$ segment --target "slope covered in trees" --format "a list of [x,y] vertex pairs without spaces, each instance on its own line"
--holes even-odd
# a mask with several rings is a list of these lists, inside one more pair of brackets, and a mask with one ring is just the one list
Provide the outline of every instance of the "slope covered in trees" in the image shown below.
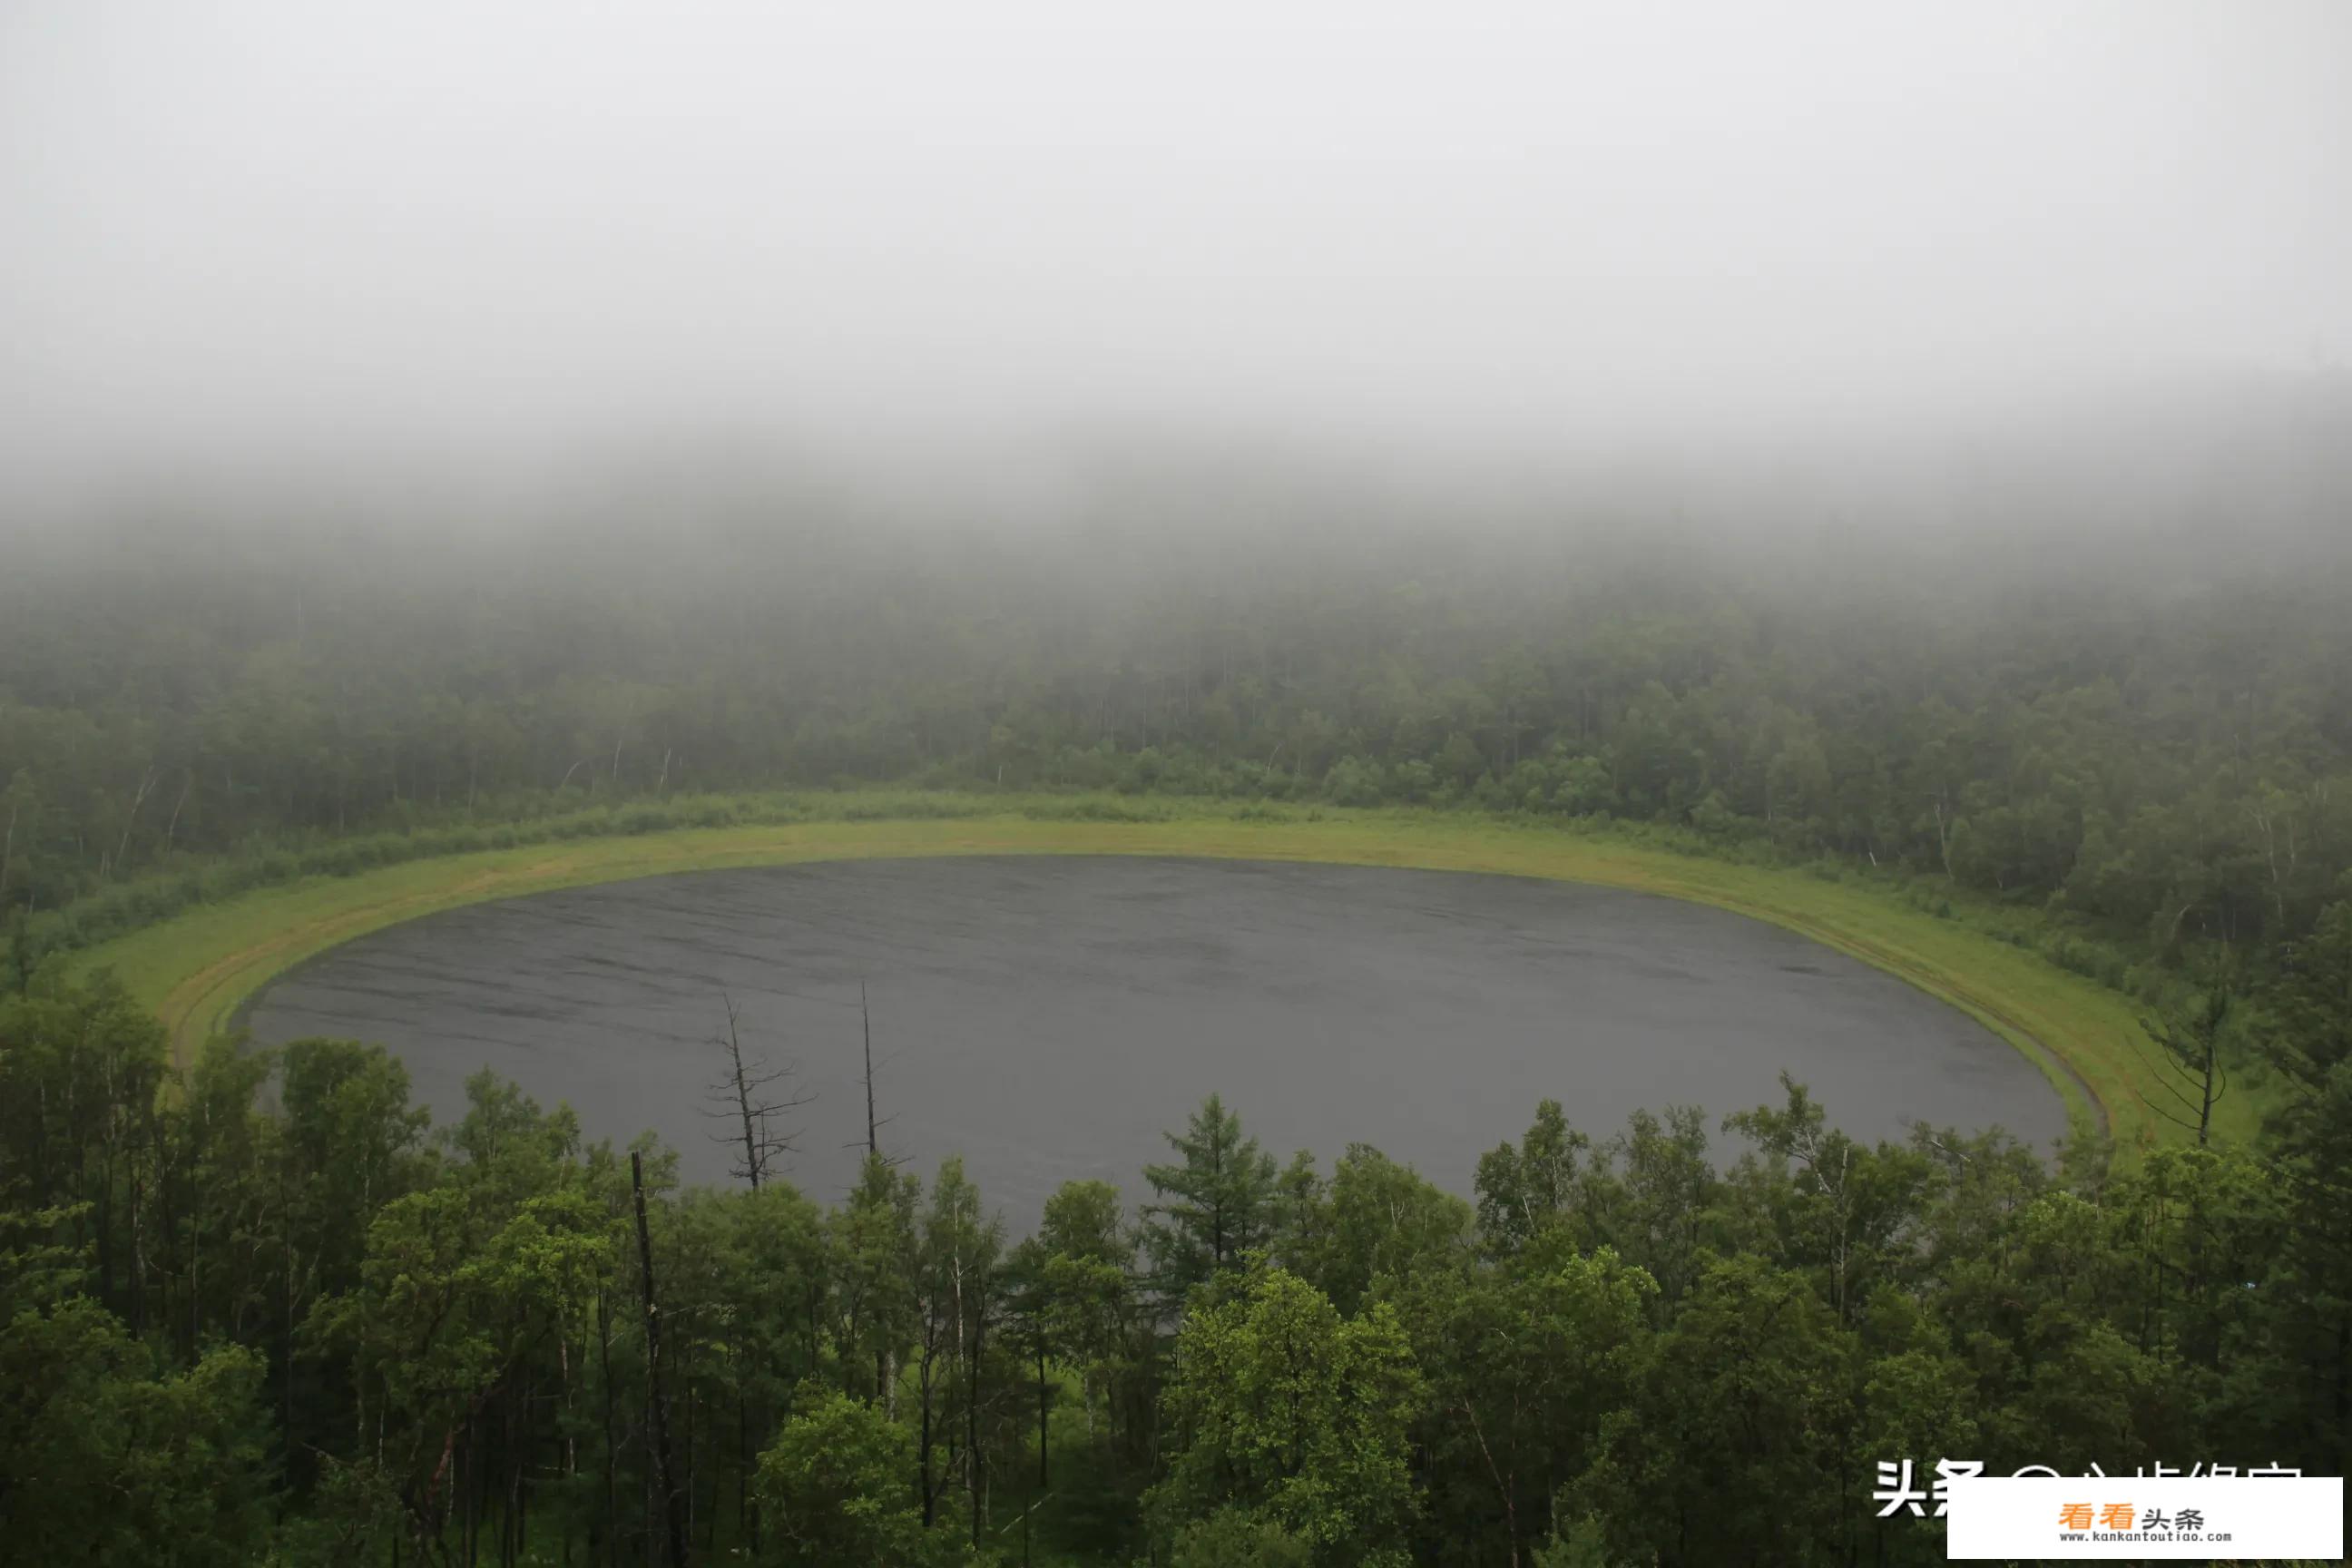
[[[386,528],[160,515],[12,543],[0,584],[0,1552],[27,1562],[618,1563],[1697,1564],[1940,1561],[1935,1466],[2216,1464],[2343,1473],[2352,1433],[2352,640],[2340,407],[2332,403],[2111,470],[2098,448],[2000,456],[1937,486],[1708,483],[1348,485],[1274,464],[1178,475],[1131,465],[1032,513],[1017,486],[942,504],[841,489],[678,489]],[[2168,963],[2194,999],[2160,1016],[2185,1141],[2124,1167],[2085,1142],[2053,1168],[1994,1131],[1948,1128],[1865,1148],[1828,1129],[1803,1087],[1717,1126],[1668,1106],[1604,1140],[1577,1130],[1573,1081],[1456,1196],[1366,1146],[1286,1159],[1212,1100],[1129,1190],[1076,1183],[1034,1215],[998,1215],[955,1163],[915,1173],[877,1153],[850,1193],[804,1194],[759,1157],[756,1189],[683,1189],[661,1149],[585,1147],[572,1119],[485,1077],[457,1122],[427,1128],[397,1063],[362,1043],[310,1040],[266,1055],[218,1039],[175,1063],[156,1024],[104,979],[71,984],[55,950],[290,870],[363,866],[391,845],[466,847],[593,806],[661,823],[680,794],[878,784],[1439,808],[1665,825],[1680,841],[1907,877],[1915,897],[2007,906],[2098,940],[2102,978]],[[2209,1082],[2261,1077],[2262,1140],[2200,1137]]]
[[1605,475],[1568,489],[1342,483],[1321,471],[1235,462],[1221,483],[1136,463],[1043,501],[982,491],[957,506],[805,485],[739,493],[687,488],[422,523],[404,512],[330,531],[282,500],[272,522],[123,521],[12,549],[0,600],[0,918],[26,924],[34,951],[70,937],[58,910],[134,883],[201,885],[204,858],[267,857],[328,836],[485,824],[693,792],[879,783],[1423,805],[1673,823],[1711,836],[1907,870],[2092,923],[2141,951],[2208,942],[2259,952],[2306,932],[2352,861],[2352,558],[2346,555],[2343,412],[2323,397],[2158,459],[2143,442],[2054,457],[2011,443],[1967,474],[1831,492],[1747,475],[1723,497],[1685,478],[1671,496]]
[[1074,1181],[1035,1215],[998,1215],[951,1160],[926,1173],[894,1167],[886,1140],[849,1194],[821,1203],[776,1169],[730,1190],[679,1189],[659,1148],[583,1147],[572,1121],[484,1076],[455,1125],[426,1128],[397,1063],[358,1043],[305,1040],[270,1057],[216,1042],[183,1075],[166,1067],[160,1031],[109,987],[39,987],[0,1006],[0,1559],[133,1563],[761,1563],[1564,1564],[1942,1561],[1933,1486],[1939,1462],[2120,1473],[2161,1461],[2342,1473],[2352,1444],[2352,905],[2336,904],[2291,953],[2269,1048],[2292,1092],[2263,1148],[2168,1148],[2124,1175],[2084,1144],[2053,1169],[1999,1134],[1924,1127],[1908,1142],[1859,1146],[1827,1126],[1803,1087],[1715,1127],[1671,1107],[1596,1142],[1546,1100],[1523,1136],[1484,1155],[1470,1204],[1365,1146],[1279,1161],[1213,1098],[1132,1190]]

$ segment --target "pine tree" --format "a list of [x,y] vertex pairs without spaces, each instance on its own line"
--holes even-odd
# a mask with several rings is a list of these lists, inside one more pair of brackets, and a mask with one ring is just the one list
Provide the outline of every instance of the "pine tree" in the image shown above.
[[1165,1134],[1181,1163],[1148,1165],[1143,1173],[1160,1201],[1145,1207],[1144,1240],[1159,1290],[1169,1303],[1180,1303],[1192,1289],[1222,1271],[1237,1268],[1246,1253],[1267,1244],[1274,1213],[1277,1170],[1274,1159],[1243,1133],[1240,1119],[1213,1093],[1190,1119],[1185,1132]]

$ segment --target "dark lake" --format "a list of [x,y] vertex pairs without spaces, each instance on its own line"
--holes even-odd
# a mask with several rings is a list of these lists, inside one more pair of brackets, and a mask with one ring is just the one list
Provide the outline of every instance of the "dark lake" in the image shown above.
[[1777,1099],[1783,1067],[1811,1085],[1835,1123],[1862,1138],[1899,1137],[1915,1119],[1972,1129],[1998,1123],[2043,1147],[2065,1130],[2061,1100],[2032,1064],[1969,1017],[1864,964],[1762,922],[1664,898],[1537,879],[1386,868],[1124,858],[1024,857],[873,861],[688,874],[616,883],[459,909],[364,936],[289,973],[257,998],[246,1019],[263,1044],[323,1034],[383,1043],[407,1062],[417,1098],[446,1119],[463,1107],[462,1080],[485,1066],[578,1111],[587,1135],[622,1141],[648,1127],[679,1150],[689,1179],[725,1180],[728,1163],[702,1096],[722,1064],[723,997],[733,998],[751,1054],[795,1067],[816,1102],[800,1114],[789,1179],[827,1201],[853,1181],[864,1125],[858,987],[868,987],[885,1149],[925,1171],[956,1152],[1018,1232],[1062,1180],[1101,1176],[1141,1194],[1140,1164],[1165,1155],[1160,1134],[1213,1089],[1278,1158],[1307,1147],[1328,1161],[1351,1142],[1370,1142],[1466,1196],[1479,1153],[1521,1133],[1545,1095],[1596,1138],[1616,1131],[1634,1109],[1693,1102],[1711,1117]]

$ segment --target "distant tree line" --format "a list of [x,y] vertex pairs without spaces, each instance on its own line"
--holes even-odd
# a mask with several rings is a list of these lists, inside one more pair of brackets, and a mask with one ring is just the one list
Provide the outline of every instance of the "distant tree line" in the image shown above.
[[2193,557],[2009,543],[1723,541],[1365,526],[1255,531],[1244,521],[1024,535],[856,526],[832,511],[752,531],[696,522],[639,543],[562,533],[441,546],[153,529],[0,573],[0,921],[16,921],[226,857],[302,853],[367,832],[471,834],[597,805],[653,806],[684,794],[879,783],[1365,805],[1391,803],[1674,825],[1713,839],[1880,866],[2088,922],[2162,954],[2198,942],[2273,956],[2347,889],[2352,834],[2352,578],[2329,555],[2239,557],[2211,540]]
[[949,1563],[1233,1565],[1927,1563],[1943,1561],[1938,1466],[2125,1474],[2159,1463],[2345,1473],[2352,1443],[2352,904],[2334,903],[2287,952],[2263,1047],[2284,1088],[2263,1147],[2167,1147],[2126,1171],[2086,1142],[2053,1166],[2002,1134],[1922,1127],[1906,1142],[1859,1144],[1830,1127],[1802,1085],[1716,1128],[1673,1107],[1598,1142],[1572,1129],[1574,1083],[1478,1163],[1473,1203],[1364,1146],[1279,1163],[1213,1097],[1128,1196],[1103,1182],[1070,1182],[1009,1229],[951,1158],[921,1176],[875,1151],[853,1192],[827,1205],[793,1187],[785,1130],[744,1108],[744,1185],[681,1189],[667,1150],[583,1144],[574,1120],[484,1074],[455,1123],[430,1129],[398,1064],[374,1047],[314,1038],[263,1053],[216,1039],[182,1073],[168,1066],[162,1030],[109,984],[38,983],[0,1010],[0,1561],[187,1565],[757,1564],[848,1568]]

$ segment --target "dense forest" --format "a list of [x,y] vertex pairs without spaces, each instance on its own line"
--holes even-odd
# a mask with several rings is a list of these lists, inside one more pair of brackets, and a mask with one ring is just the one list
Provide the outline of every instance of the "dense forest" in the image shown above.
[[2142,413],[2104,446],[2077,426],[2062,458],[2013,436],[1972,458],[1969,484],[1899,465],[1875,488],[1743,468],[1669,488],[1643,467],[1512,484],[1491,474],[1360,477],[1259,452],[1215,465],[1105,459],[1055,486],[981,486],[961,510],[931,494],[798,472],[736,485],[640,477],[579,495],[453,504],[419,524],[389,501],[243,512],[189,500],[97,509],[71,533],[28,535],[0,584],[0,915],[16,924],[19,971],[44,951],[217,891],[228,859],[256,868],[320,845],[746,790],[882,784],[1438,807],[1675,825],[1715,840],[1901,870],[2098,927],[2139,954],[2200,942],[2262,954],[2306,931],[2352,863],[2352,558],[2343,523],[2352,395],[2326,384],[2179,430]]
[[1921,1563],[1944,1560],[1937,1479],[1956,1470],[2128,1474],[2159,1464],[2343,1474],[2352,1445],[2352,903],[2336,902],[2292,949],[2267,1047],[2287,1085],[2265,1149],[2174,1146],[2119,1173],[2096,1145],[2075,1145],[2055,1169],[2004,1136],[1922,1126],[1907,1143],[1860,1146],[1829,1127],[1803,1087],[1716,1126],[1672,1107],[1595,1142],[1550,1100],[1478,1164],[1474,1205],[1364,1146],[1280,1163],[1213,1098],[1142,1173],[1136,1207],[1106,1183],[1071,1182],[1037,1215],[999,1216],[950,1159],[933,1173],[898,1169],[881,1140],[853,1194],[828,1210],[793,1189],[779,1127],[746,1118],[737,1186],[679,1190],[662,1148],[584,1147],[573,1121],[483,1075],[455,1124],[429,1131],[396,1060],[362,1044],[318,1039],[260,1054],[218,1039],[178,1074],[157,1026],[110,986],[40,984],[0,1007],[0,1557],[12,1562],[441,1565],[756,1563],[827,1568],[1013,1562],[1177,1565]]
[[[0,589],[0,897],[9,945],[0,1045],[0,1559],[29,1563],[887,1565],[948,1562],[1211,1565],[1896,1563],[1943,1560],[1936,1479],[1953,1470],[2204,1465],[2343,1474],[2352,1447],[2352,585],[2335,404],[2288,441],[2130,478],[1997,467],[1958,514],[1891,487],[1889,522],[1734,474],[1751,527],[1642,480],[1349,485],[1276,461],[1235,462],[1218,484],[1117,463],[1045,503],[1007,484],[947,527],[936,496],[816,482],[652,487],[405,526],[131,505],[18,541]],[[1314,809],[1377,806],[1487,813],[1831,868],[2077,931],[2197,1001],[2164,1014],[2176,1058],[2259,1079],[2263,1138],[2116,1155],[2086,1135],[2052,1163],[1996,1130],[1937,1128],[1866,1147],[1830,1128],[1805,1087],[1717,1124],[1670,1105],[1610,1136],[1580,1125],[1571,1081],[1456,1195],[1365,1145],[1279,1159],[1213,1099],[1129,1188],[1073,1182],[1036,1214],[998,1214],[956,1163],[904,1170],[877,1135],[856,1188],[830,1207],[793,1188],[786,1128],[744,1109],[736,1185],[682,1186],[673,1150],[587,1144],[571,1115],[483,1075],[461,1119],[431,1126],[397,1060],[362,1041],[210,1042],[184,1062],[113,980],[69,973],[63,950],[264,880],[559,831],[636,831],[725,818],[761,791],[885,785]],[[2215,493],[2254,497],[2233,530],[2211,525]]]
[[1321,4],[191,4],[0,5],[0,1568],[1925,1568],[1992,1514],[1976,1475],[2088,1488],[2000,1542],[2024,1552],[2341,1551],[2323,1499],[2352,1464],[2352,5]]

